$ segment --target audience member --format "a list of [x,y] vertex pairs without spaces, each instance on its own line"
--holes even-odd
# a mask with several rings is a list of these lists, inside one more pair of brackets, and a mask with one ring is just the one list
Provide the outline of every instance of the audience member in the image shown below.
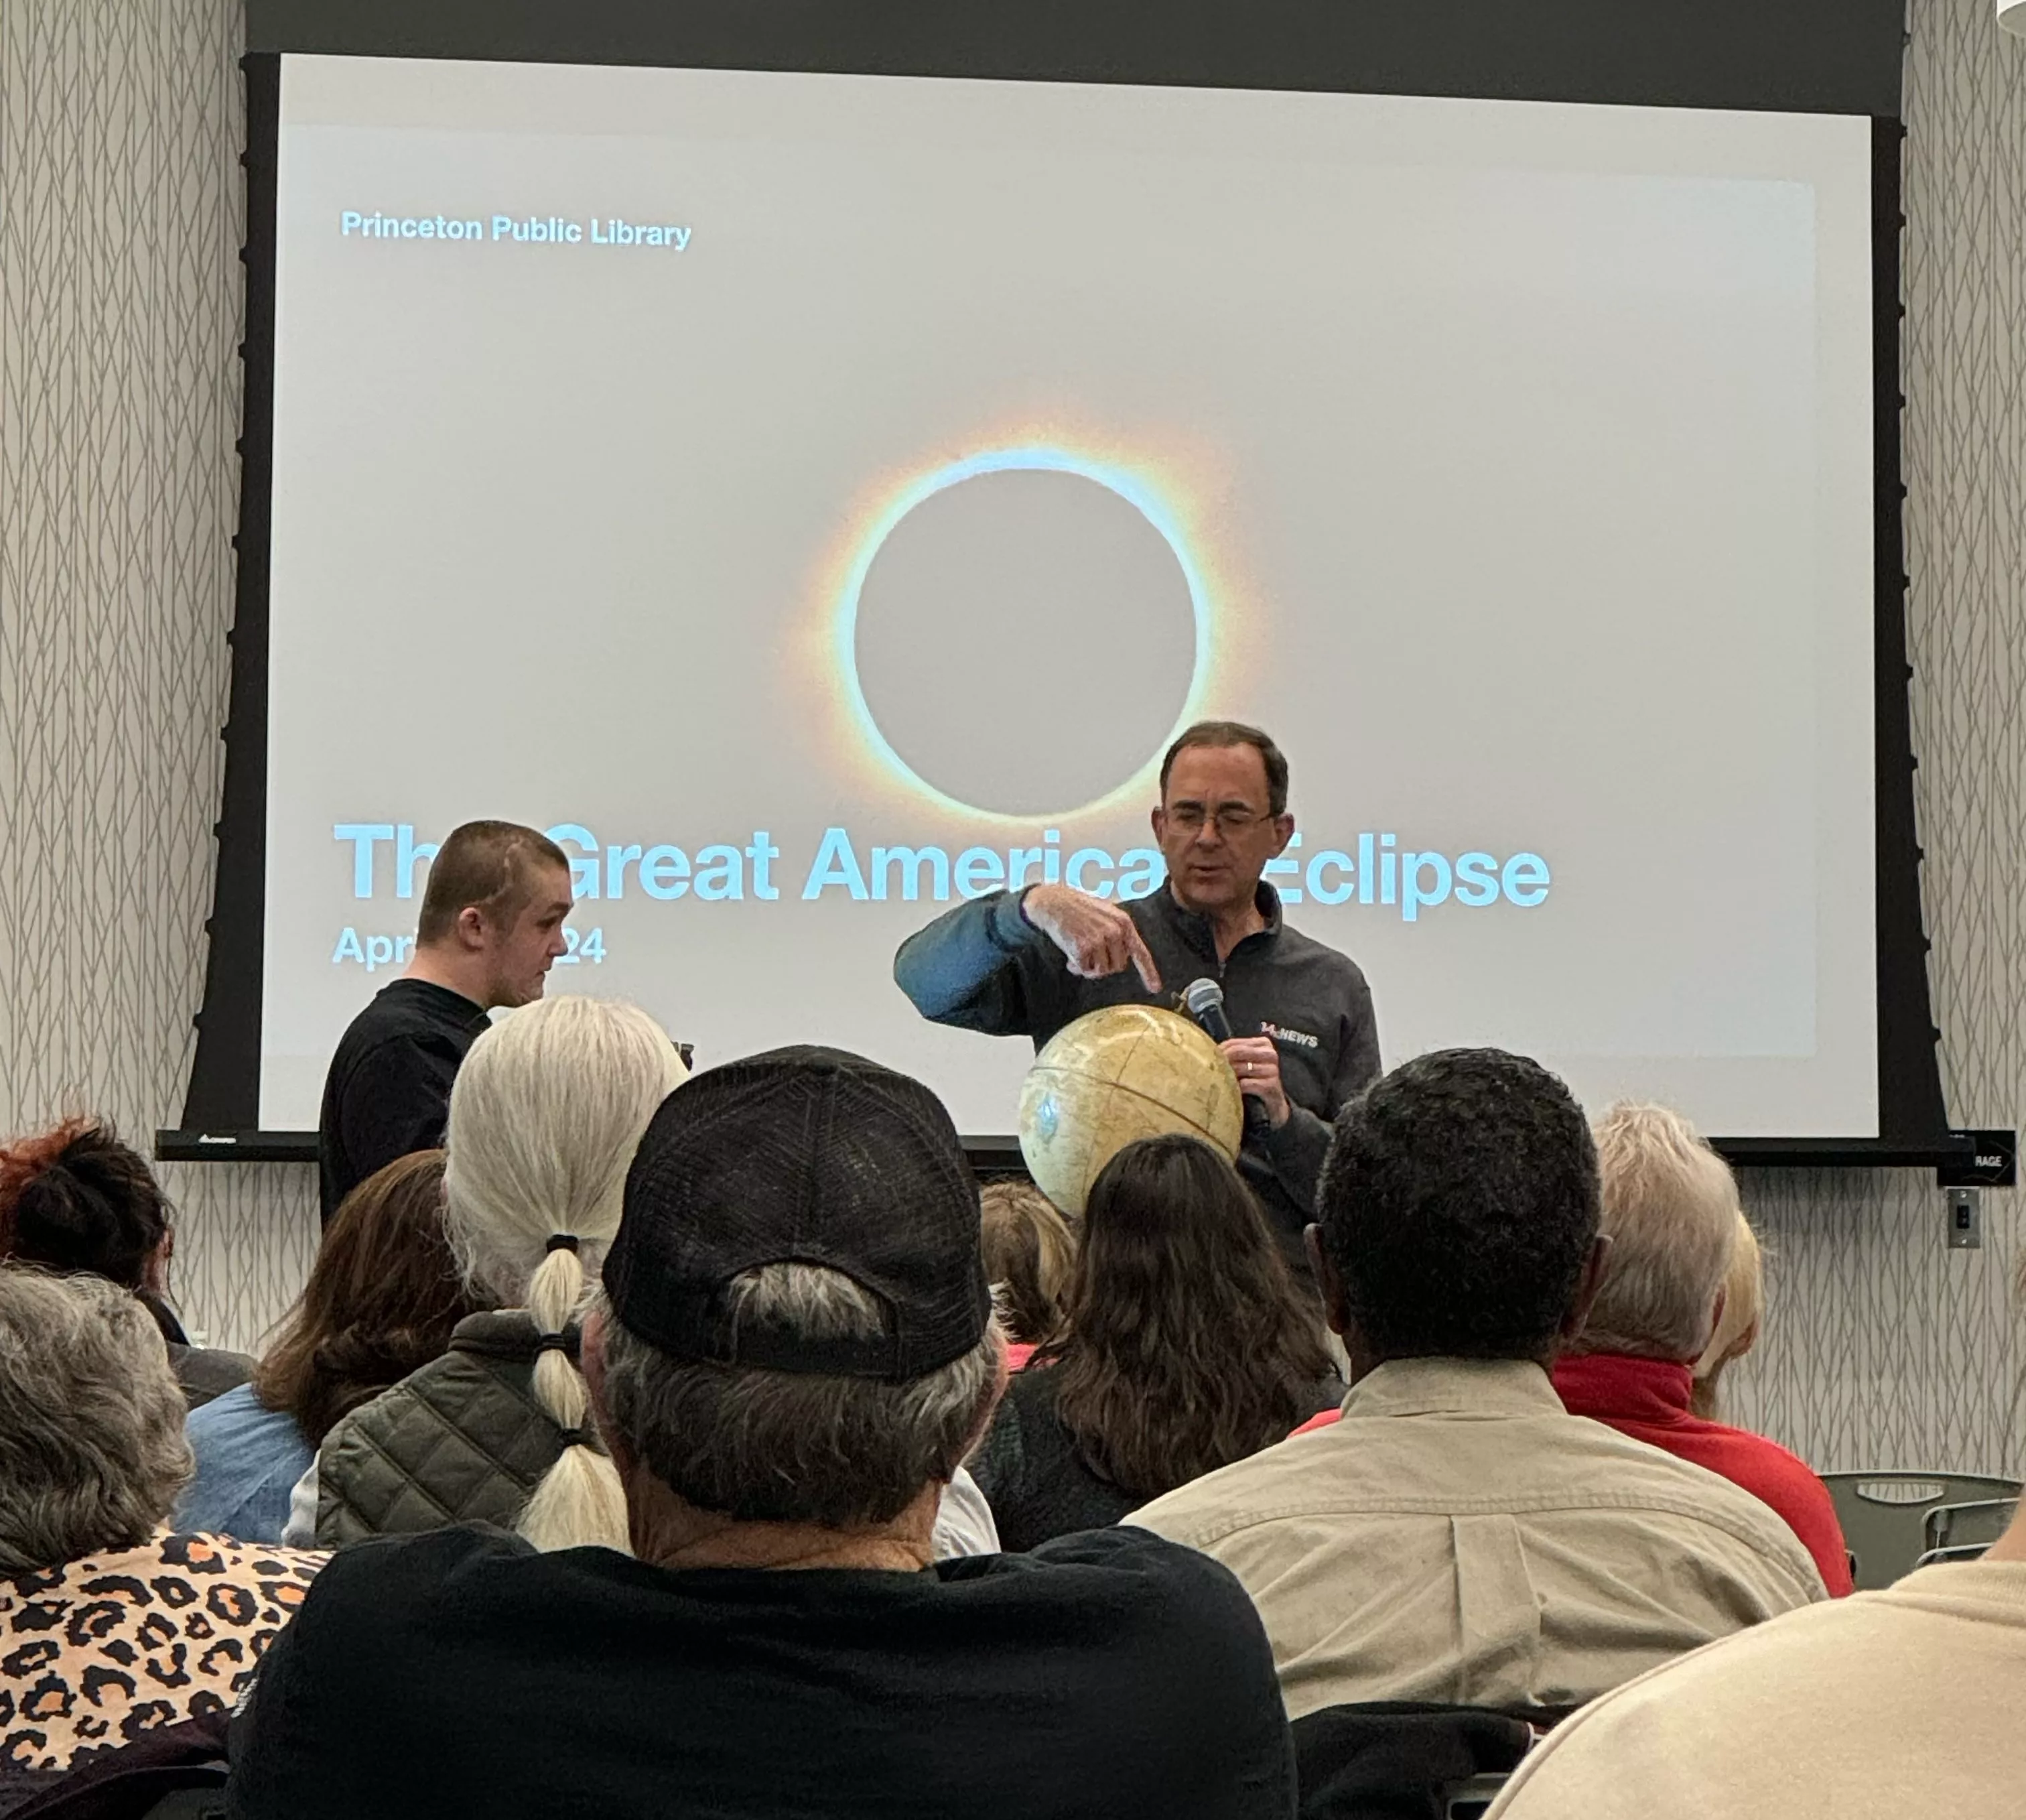
[[458,1321],[492,1305],[463,1284],[444,1232],[442,1151],[416,1151],[385,1166],[349,1194],[326,1232],[302,1294],[252,1380],[190,1413],[186,1431],[196,1457],[196,1473],[176,1512],[179,1525],[256,1543],[282,1541],[293,1487],[311,1465],[318,1446],[341,1417],[444,1352]]
[[567,950],[562,925],[573,906],[568,857],[543,834],[510,822],[474,820],[452,830],[430,862],[412,957],[402,976],[382,989],[346,1029],[330,1065],[319,1121],[320,1199],[326,1223],[358,1184],[400,1155],[442,1145],[451,1085],[466,1054],[487,1027],[489,1009],[525,1004],[541,997],[551,962]]
[[455,1328],[447,1352],[335,1424],[319,1450],[317,1540],[326,1546],[473,1519],[514,1527],[544,1549],[598,1542],[624,1546],[624,1513],[618,1482],[588,1418],[584,1386],[578,1369],[580,1306],[586,1282],[617,1229],[627,1163],[654,1109],[686,1073],[677,1049],[646,1013],[628,1004],[567,996],[532,1004],[480,1036],[457,1075],[450,1103],[445,1174],[445,1222],[466,1283],[503,1310],[468,1316]]
[[1582,1329],[1554,1366],[1553,1383],[1566,1408],[1722,1475],[1780,1514],[1808,1549],[1832,1597],[1853,1589],[1844,1537],[1828,1490],[1803,1461],[1766,1438],[1694,1416],[1690,1409],[1693,1365],[1717,1325],[1741,1214],[1730,1170],[1682,1116],[1658,1105],[1624,1103],[1612,1107],[1597,1129],[1604,1232],[1609,1242],[1596,1297]]
[[1718,1476],[1564,1411],[1546,1374],[1559,1343],[1582,1327],[1601,1266],[1597,1155],[1581,1111],[1560,1082],[1534,1063],[1494,1049],[1427,1054],[1397,1068],[1339,1114],[1310,1240],[1332,1325],[1344,1337],[1353,1379],[1341,1421],[1214,1472],[1139,1511],[1129,1521],[1205,1549],[1234,1569],[1262,1610],[1293,1717],[1337,1703],[1394,1700],[1507,1707],[1571,1708],[1698,1644],[1824,1596],[1819,1575],[1789,1528],[1763,1505]]
[[1063,1325],[1012,1386],[971,1467],[991,1504],[1004,1545],[1018,1551],[1070,1531],[1111,1523],[1147,1501],[1284,1438],[1293,1422],[1342,1398],[1312,1293],[1297,1288],[1252,1193],[1230,1162],[1195,1137],[1167,1135],[1125,1145],[1100,1173],[1088,1196],[1080,1250],[1070,1272]]
[[94,1273],[60,1276],[13,1263],[0,1266],[0,1812],[8,1811],[70,1768],[163,1726],[227,1711],[245,1689],[268,1641],[293,1614],[322,1557],[275,1549],[242,1549],[212,1537],[168,1531],[162,1525],[191,1466],[183,1432],[185,1405],[157,1327],[134,1296]]
[[194,1409],[249,1378],[255,1362],[244,1354],[193,1346],[166,1297],[175,1240],[168,1201],[145,1159],[120,1140],[109,1122],[72,1118],[46,1133],[0,1148],[0,1260],[13,1260],[64,1273],[87,1272],[105,1277],[136,1296],[159,1328],[188,1406]]
[[1759,1336],[1764,1305],[1763,1269],[1761,1246],[1750,1221],[1741,1210],[1737,1216],[1735,1240],[1724,1283],[1723,1302],[1714,1332],[1695,1367],[1690,1408],[1695,1415],[1713,1420],[1718,1414],[1718,1384],[1726,1366],[1752,1350]]
[[987,1181],[981,1190],[982,1241],[985,1266],[1007,1338],[1009,1369],[1020,1371],[1060,1321],[1063,1291],[1076,1251],[1076,1239],[1063,1216],[1030,1180],[1015,1177]]
[[1660,1667],[1610,1694],[1552,1733],[1523,1763],[1486,1820],[1908,1820],[1906,1817],[1993,1815],[2017,1809],[2019,1718],[2026,1693],[2026,1510],[1980,1560],[1921,1568],[1890,1587],[1787,1615]]
[[931,1564],[937,1492],[988,1420],[1005,1373],[979,1251],[978,1195],[948,1114],[917,1082],[837,1052],[790,1049],[717,1067],[669,1096],[642,1141],[582,1351],[595,1408],[623,1483],[635,1560],[595,1549],[537,1554],[521,1540],[468,1528],[363,1546],[335,1557],[297,1626],[277,1645],[235,1736],[230,1811],[241,1820],[482,1813],[499,1820],[559,1814],[952,1816],[1291,1816],[1290,1743],[1258,1619],[1231,1576],[1206,1558],[1125,1528],[1070,1537],[1030,1554]]

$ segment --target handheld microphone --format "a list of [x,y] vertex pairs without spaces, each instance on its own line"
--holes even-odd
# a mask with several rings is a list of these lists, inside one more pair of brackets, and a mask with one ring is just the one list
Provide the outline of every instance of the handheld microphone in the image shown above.
[[1188,1012],[1217,1043],[1231,1040],[1233,1035],[1225,1008],[1224,993],[1219,983],[1206,976],[1194,980],[1184,991],[1184,1001]]
[[[1222,989],[1217,981],[1203,976],[1192,982],[1183,993],[1184,1003],[1191,1016],[1218,1044],[1232,1040],[1234,1033],[1228,1022]],[[1263,1141],[1269,1129],[1266,1108],[1255,1096],[1241,1093],[1241,1105],[1245,1138],[1249,1141]]]

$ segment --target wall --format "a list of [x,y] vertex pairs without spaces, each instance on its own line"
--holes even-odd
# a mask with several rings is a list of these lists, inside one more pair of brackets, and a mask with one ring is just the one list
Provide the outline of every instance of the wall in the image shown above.
[[[240,106],[237,8],[226,0],[8,0],[0,9],[0,1130],[20,1129],[68,1103],[101,1107],[142,1137],[179,1111],[200,988],[226,690],[235,465]],[[2026,982],[2018,831],[2026,742],[2020,710],[2026,650],[2026,46],[2000,39],[1987,0],[1914,0],[1907,68],[1906,451],[1917,790],[1945,1083],[1958,1123],[2017,1125],[2026,1114],[2026,1044],[2013,1017]],[[1760,1172],[1745,1188],[1774,1254],[1768,1336],[1731,1381],[1734,1408],[1828,1468],[1903,1461],[1965,1468],[2026,1464],[2013,1404],[2020,1362],[2008,1285],[2023,1248],[2012,1196],[1989,1196],[1983,1251],[1947,1253],[1931,1176]],[[315,1235],[313,1172],[301,1166],[220,1166],[170,1170],[182,1220],[177,1285],[193,1324],[223,1343],[252,1346],[299,1284]]]
[[[1947,1104],[1958,1126],[2017,1126],[2026,1122],[2026,1037],[2017,1015],[2026,987],[2020,810],[2026,775],[2026,42],[1998,32],[1988,0],[1912,0],[1906,83],[1904,417],[1912,713],[1931,975]],[[1899,1462],[1965,1470],[2026,1470],[2026,1424],[2015,1407],[2023,1356],[2011,1284],[2025,1249],[2016,1194],[1987,1195],[1984,1249],[1947,1252],[1932,1173],[1865,1176],[1763,1171],[1745,1183],[1748,1205],[1774,1250],[1767,1338],[1738,1378],[1734,1408],[1827,1470]]]
[[[221,0],[6,0],[0,14],[0,1131],[15,1132],[67,1108],[103,1110],[143,1145],[179,1108],[201,982],[226,701],[236,477],[241,122],[237,6]],[[315,1225],[310,1170],[254,1166],[168,1171],[182,1214],[175,1284],[194,1324],[251,1344],[306,1269]]]

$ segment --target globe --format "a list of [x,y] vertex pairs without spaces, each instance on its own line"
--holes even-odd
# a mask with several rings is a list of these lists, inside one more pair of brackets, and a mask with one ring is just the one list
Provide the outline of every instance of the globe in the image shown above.
[[1063,1212],[1081,1217],[1092,1181],[1112,1157],[1127,1144],[1154,1136],[1179,1133],[1198,1137],[1233,1159],[1238,1153],[1243,1129],[1242,1102],[1235,1074],[1210,1037],[1192,1021],[1160,1007],[1127,1004],[1092,1011],[1061,1029],[1041,1049],[1025,1080],[1020,1105],[1019,1137],[1022,1155],[1037,1186]]

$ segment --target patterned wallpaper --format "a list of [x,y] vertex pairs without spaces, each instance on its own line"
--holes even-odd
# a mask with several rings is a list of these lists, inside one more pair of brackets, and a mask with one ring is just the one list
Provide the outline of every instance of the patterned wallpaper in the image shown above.
[[[1904,418],[1912,715],[1931,981],[1949,1114],[1959,1126],[2026,1125],[2026,1039],[2017,1015],[2026,982],[2020,813],[2026,774],[2026,42],[1999,32],[1987,0],[1912,0],[1906,78]],[[2026,1471],[2026,1423],[2018,1406],[2023,1337],[2012,1283],[2025,1251],[2016,1193],[1987,1194],[1983,1250],[1949,1252],[1932,1172],[1860,1173],[1766,1171],[1746,1180],[1746,1203],[1773,1250],[1766,1338],[1738,1377],[1733,1409],[1831,1471],[1896,1463],[1961,1470]]]
[[[227,696],[237,477],[242,120],[237,6],[226,0],[8,0],[0,6],[0,1130],[15,1132],[69,1108],[104,1111],[142,1144],[179,1111],[202,984]],[[315,1227],[313,1172],[298,1166],[170,1169],[181,1219],[174,1285],[191,1321],[222,1341],[249,1346],[292,1296],[308,1264]]]
[[[0,1129],[18,1130],[69,1106],[101,1108],[142,1138],[179,1109],[201,987],[227,687],[234,500],[241,109],[233,0],[7,0],[0,7]],[[2026,43],[2000,37],[1987,0],[1912,0],[1907,72],[1906,451],[1917,787],[1946,1090],[1958,1123],[2026,1122],[2026,1041],[2015,1015],[2026,981],[2019,814],[2026,753]],[[2026,1465],[2017,1391],[2023,1358],[2009,1284],[2024,1248],[2012,1196],[1987,1196],[1984,1249],[1950,1253],[1931,1175],[1763,1171],[1744,1184],[1774,1255],[1766,1339],[1732,1380],[1733,1409],[1829,1469],[1899,1462],[1969,1469]],[[182,1216],[175,1285],[192,1323],[220,1343],[252,1347],[300,1285],[315,1233],[313,1172],[304,1166],[220,1165],[168,1170]]]

